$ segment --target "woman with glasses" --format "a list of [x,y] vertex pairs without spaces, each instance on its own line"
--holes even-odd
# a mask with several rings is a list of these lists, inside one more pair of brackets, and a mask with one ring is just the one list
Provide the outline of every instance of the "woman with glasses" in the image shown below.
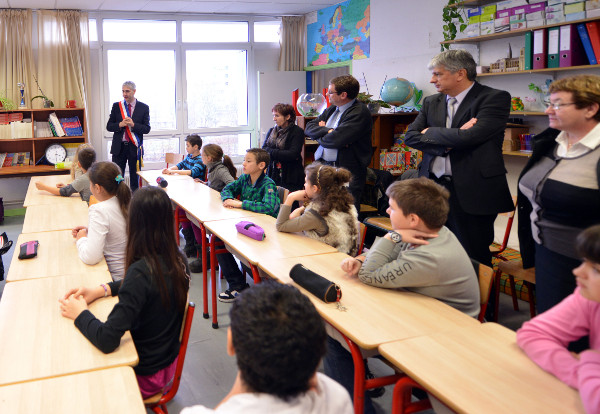
[[532,155],[519,178],[518,191],[519,224],[518,229],[521,252],[524,268],[535,267],[536,281],[536,300],[538,313],[548,310],[574,291],[576,284],[571,271],[581,264],[574,247],[577,234],[587,227],[600,223],[600,76],[590,75],[579,75],[554,81],[550,86],[550,102],[545,112],[548,116],[550,128],[535,136],[532,143]]

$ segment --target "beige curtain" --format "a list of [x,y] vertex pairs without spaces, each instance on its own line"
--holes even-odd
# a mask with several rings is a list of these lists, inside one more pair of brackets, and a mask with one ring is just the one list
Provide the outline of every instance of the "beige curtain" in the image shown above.
[[300,71],[304,69],[306,60],[306,28],[303,16],[288,16],[282,18],[282,26],[280,38],[280,46],[279,71]]
[[[37,74],[40,87],[44,92],[54,103],[56,108],[64,108],[66,100],[76,100],[77,107],[89,107],[90,76],[91,70],[90,63],[88,14],[83,12],[70,10],[49,11],[40,9],[37,13],[38,27],[38,55]],[[41,99],[36,105],[42,106]],[[86,113],[86,123],[89,118]]]
[[313,93],[321,93],[323,88],[328,88],[330,80],[336,77],[345,75],[349,75],[349,66],[343,66],[334,68],[314,70],[312,73],[312,81]]
[[0,96],[4,96],[12,100],[18,108],[20,100],[19,83],[25,83],[25,104],[29,109],[31,97],[35,96],[35,83],[33,79],[32,30],[32,10],[0,9]]

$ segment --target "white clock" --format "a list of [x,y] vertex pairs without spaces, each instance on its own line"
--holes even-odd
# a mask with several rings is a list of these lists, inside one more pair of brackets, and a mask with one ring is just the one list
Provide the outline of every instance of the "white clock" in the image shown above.
[[54,165],[65,160],[67,155],[67,151],[63,145],[56,143],[48,145],[45,151],[45,156],[48,162]]

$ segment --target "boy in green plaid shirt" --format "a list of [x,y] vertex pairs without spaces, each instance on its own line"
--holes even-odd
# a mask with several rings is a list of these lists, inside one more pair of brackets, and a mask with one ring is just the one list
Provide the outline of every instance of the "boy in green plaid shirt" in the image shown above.
[[[265,169],[269,164],[270,158],[268,152],[259,148],[252,148],[247,150],[243,163],[243,174],[235,181],[227,185],[221,192],[221,198],[225,207],[230,208],[240,208],[277,217],[280,201],[275,182],[264,173]],[[232,302],[242,290],[250,286],[245,281],[245,277],[241,272],[232,254],[228,253],[216,254],[223,275],[228,282],[229,288],[224,292],[218,295],[218,299],[223,302]],[[239,195],[241,199],[235,199]]]

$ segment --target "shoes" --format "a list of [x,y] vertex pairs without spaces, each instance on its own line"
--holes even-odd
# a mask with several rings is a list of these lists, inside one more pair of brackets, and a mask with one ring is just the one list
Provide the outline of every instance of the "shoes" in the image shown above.
[[[383,396],[385,392],[385,388],[383,387],[379,387],[375,388],[366,390],[366,394],[370,397],[373,398],[377,398]],[[368,379],[372,379],[376,378],[374,376],[370,370],[367,364],[367,360],[364,360],[365,364],[365,378]]]
[[190,262],[189,264],[189,268],[192,273],[201,273],[203,269],[202,268],[202,261],[201,259],[197,259],[195,260]]
[[227,289],[226,291],[219,294],[218,296],[218,300],[225,303],[229,303],[234,301],[240,294],[242,291],[249,287],[247,283],[244,288],[239,291],[235,290],[231,290]]
[[181,232],[183,235],[185,240],[185,244],[184,251],[187,257],[196,257],[197,253],[197,250],[195,245],[196,243],[193,231],[191,227],[182,228]]
[[197,251],[195,245],[188,245],[187,243],[184,249],[185,256],[189,258],[196,257],[197,253]]

